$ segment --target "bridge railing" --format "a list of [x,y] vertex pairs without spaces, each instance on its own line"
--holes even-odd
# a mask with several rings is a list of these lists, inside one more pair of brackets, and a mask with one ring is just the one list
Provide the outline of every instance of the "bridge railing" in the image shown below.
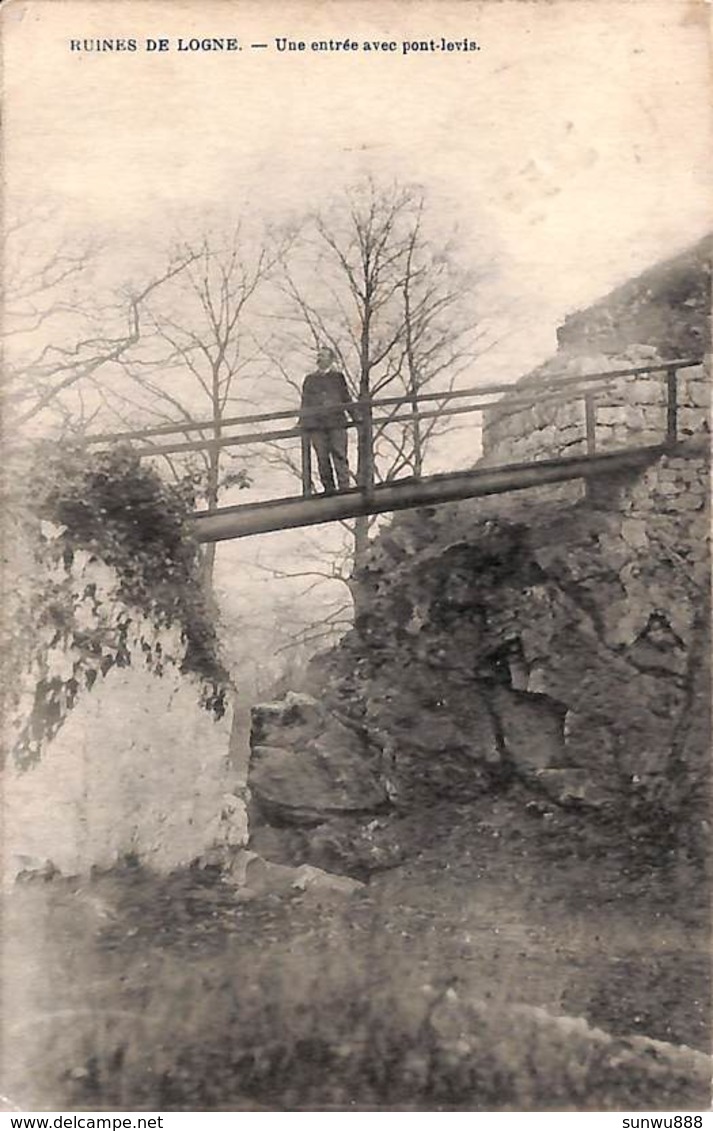
[[[345,406],[352,419],[347,420],[345,427],[358,433],[359,457],[356,489],[368,495],[375,489],[375,444],[381,433],[390,426],[407,423],[417,427],[421,422],[472,415],[492,414],[499,421],[526,408],[583,402],[583,441],[588,456],[597,452],[597,409],[604,393],[645,375],[661,377],[663,387],[665,409],[659,444],[670,447],[678,442],[678,382],[680,370],[700,365],[699,359],[682,359],[580,375],[551,375],[545,380],[523,384],[495,383],[467,388],[385,397],[356,399]],[[319,418],[321,409],[308,410],[294,407],[276,412],[251,414],[212,420],[180,423],[86,437],[89,444],[139,441],[138,454],[153,457],[260,444],[273,444],[296,439],[301,443],[302,494],[306,498],[313,493],[311,448],[308,428],[310,417]],[[226,435],[226,430],[284,422],[295,422],[290,427],[254,430]],[[199,438],[178,441],[170,438],[199,432]],[[407,479],[420,478],[417,471]]]

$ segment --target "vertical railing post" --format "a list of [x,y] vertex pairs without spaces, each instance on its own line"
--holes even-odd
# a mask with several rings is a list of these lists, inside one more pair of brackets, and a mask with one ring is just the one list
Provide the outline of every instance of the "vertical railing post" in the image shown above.
[[596,451],[596,417],[595,398],[593,392],[587,392],[584,394],[585,422],[586,452],[588,456],[594,455]]
[[311,445],[309,435],[303,430],[301,434],[301,458],[302,480],[302,493],[304,498],[310,497],[313,491],[312,478],[311,453]]
[[671,367],[666,370],[667,402],[666,445],[670,447],[674,446],[677,442],[678,418],[678,404],[677,371],[675,367]]

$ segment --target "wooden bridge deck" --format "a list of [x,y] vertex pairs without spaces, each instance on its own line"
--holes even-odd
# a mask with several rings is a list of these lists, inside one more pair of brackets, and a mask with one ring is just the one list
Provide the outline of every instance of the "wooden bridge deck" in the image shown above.
[[368,496],[360,488],[329,495],[287,498],[222,508],[194,515],[194,534],[200,542],[214,542],[274,531],[396,511],[523,489],[641,468],[668,450],[665,445],[621,449],[613,452],[567,457],[442,474],[375,485]]

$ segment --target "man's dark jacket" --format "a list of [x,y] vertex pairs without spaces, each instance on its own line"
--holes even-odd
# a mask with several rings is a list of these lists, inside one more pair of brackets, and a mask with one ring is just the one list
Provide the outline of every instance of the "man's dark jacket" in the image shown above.
[[305,377],[302,390],[300,425],[307,431],[316,431],[346,427],[346,420],[344,406],[351,403],[351,398],[344,375],[336,370],[312,372]]

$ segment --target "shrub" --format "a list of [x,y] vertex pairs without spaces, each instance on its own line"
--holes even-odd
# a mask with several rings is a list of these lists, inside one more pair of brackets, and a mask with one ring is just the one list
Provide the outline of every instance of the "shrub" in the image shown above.
[[200,548],[190,533],[189,518],[193,503],[193,486],[190,480],[168,485],[126,445],[105,451],[90,451],[80,446],[38,448],[21,487],[15,487],[7,501],[6,514],[18,538],[26,543],[27,551],[16,572],[16,591],[4,626],[6,671],[11,710],[27,715],[14,744],[14,755],[22,766],[39,760],[43,744],[54,735],[77,700],[114,666],[126,666],[138,659],[159,677],[168,663],[199,680],[201,704],[220,718],[224,712],[229,678],[219,656],[215,609],[202,581]]

